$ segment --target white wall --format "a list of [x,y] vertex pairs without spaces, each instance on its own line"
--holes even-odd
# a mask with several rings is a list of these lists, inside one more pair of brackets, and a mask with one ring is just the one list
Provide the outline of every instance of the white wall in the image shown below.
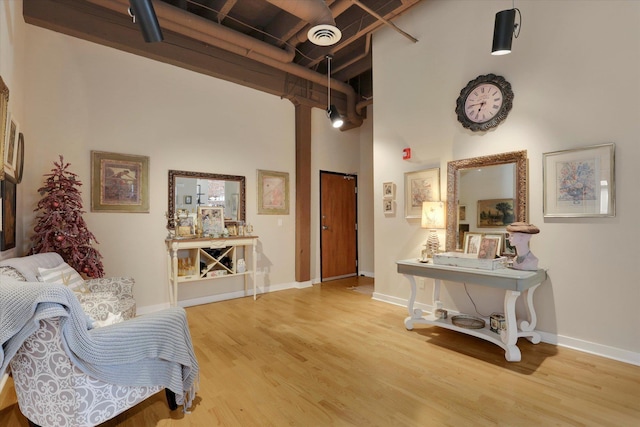
[[[23,255],[28,251],[35,215],[33,210],[40,197],[37,190],[61,153],[84,184],[81,188],[86,222],[99,241],[97,249],[102,253],[106,276],[125,275],[136,278],[135,296],[141,313],[168,305],[168,286],[165,248],[168,169],[175,169],[246,176],[247,221],[253,225],[258,237],[258,285],[260,290],[272,290],[295,286],[295,202],[292,196],[289,215],[256,215],[256,169],[289,172],[291,195],[295,195],[295,126],[293,105],[287,100],[175,67],[25,24],[22,17],[21,2],[9,2],[1,8],[0,73],[10,86],[12,99],[24,99],[24,113],[19,115],[26,139],[25,178],[18,188],[18,249],[1,253],[2,258]],[[92,150],[150,156],[150,214],[90,213],[90,154]],[[314,178],[317,182],[318,168],[359,173],[360,133],[357,129],[344,132],[331,129],[322,109],[313,111]],[[241,278],[184,284],[179,291],[179,300],[201,299],[214,294],[225,294],[244,288]],[[312,229],[318,229],[317,208],[313,212]],[[312,264],[319,258],[317,246],[312,246]],[[318,185],[315,181],[312,199],[317,204]]]
[[[640,132],[640,1],[517,1],[523,17],[521,37],[514,39],[512,54],[498,58],[489,55],[495,13],[512,6],[510,2],[494,1],[481,2],[432,0],[418,5],[395,23],[420,40],[415,45],[388,28],[374,36],[374,87],[375,91],[374,152],[376,298],[403,303],[409,295],[408,283],[397,275],[394,260],[416,257],[426,236],[417,221],[403,219],[403,173],[433,167],[440,167],[443,194],[446,198],[446,167],[449,160],[527,149],[529,161],[529,220],[542,230],[531,241],[532,250],[548,270],[549,279],[534,295],[544,339],[640,364],[640,330],[636,315],[640,296],[637,244],[640,234],[636,213],[640,208],[637,168],[640,152],[637,136]],[[615,142],[617,214],[615,218],[563,219],[542,218],[542,153],[597,144]],[[457,121],[454,105],[461,89],[471,80],[487,72],[502,75],[511,83],[515,94],[513,109],[504,123],[488,133],[475,133],[464,129]],[[392,181],[399,185],[398,215],[385,218],[381,212],[381,182]],[[460,285],[451,284],[444,293],[445,307],[475,313]],[[501,311],[501,298],[485,289],[470,289],[483,312]],[[419,301],[430,305],[432,281],[426,280],[426,289],[419,297]],[[401,149],[407,145],[413,149],[414,161],[401,161]]]

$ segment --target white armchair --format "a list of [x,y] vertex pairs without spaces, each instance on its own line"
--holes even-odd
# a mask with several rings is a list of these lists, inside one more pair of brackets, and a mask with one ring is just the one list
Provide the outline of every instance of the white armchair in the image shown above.
[[[129,277],[110,277],[85,280],[84,285],[88,288],[89,292],[77,295],[84,310],[95,320],[105,320],[110,312],[114,314],[120,313],[125,320],[136,316],[136,305],[133,294],[134,279]],[[65,262],[59,254],[51,252],[7,259],[0,261],[0,275],[11,275],[18,280],[29,282],[38,282],[40,275],[39,268],[52,269],[61,265]]]

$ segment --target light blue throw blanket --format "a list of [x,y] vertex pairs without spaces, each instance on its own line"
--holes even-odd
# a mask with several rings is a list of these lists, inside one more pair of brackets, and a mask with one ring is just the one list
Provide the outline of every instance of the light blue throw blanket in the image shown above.
[[25,340],[38,329],[40,320],[60,316],[63,346],[74,364],[88,375],[108,383],[133,386],[162,386],[174,392],[178,404],[184,404],[184,411],[191,406],[197,386],[198,374],[198,365],[194,352],[185,312],[182,308],[172,308],[142,316],[102,328],[90,329],[90,322],[72,291],[63,285],[14,281],[0,276],[0,374],[5,371],[10,361]]

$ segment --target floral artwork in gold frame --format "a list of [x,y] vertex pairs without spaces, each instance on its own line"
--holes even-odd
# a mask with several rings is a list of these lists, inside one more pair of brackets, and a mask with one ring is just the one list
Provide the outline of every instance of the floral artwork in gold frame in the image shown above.
[[91,188],[91,211],[149,213],[149,157],[96,151],[91,151],[91,168],[92,173]]
[[280,172],[264,170],[257,170],[258,194],[258,214],[277,215],[289,215],[289,174],[286,172]]

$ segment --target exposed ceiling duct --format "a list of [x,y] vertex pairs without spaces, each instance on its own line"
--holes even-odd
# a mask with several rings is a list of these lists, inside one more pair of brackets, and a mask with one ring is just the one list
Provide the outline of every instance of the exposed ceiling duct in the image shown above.
[[268,2],[310,24],[311,26],[307,33],[308,40],[317,45],[322,46],[330,46],[335,44],[341,39],[342,35],[341,31],[337,27],[332,12],[323,0],[265,0]]

